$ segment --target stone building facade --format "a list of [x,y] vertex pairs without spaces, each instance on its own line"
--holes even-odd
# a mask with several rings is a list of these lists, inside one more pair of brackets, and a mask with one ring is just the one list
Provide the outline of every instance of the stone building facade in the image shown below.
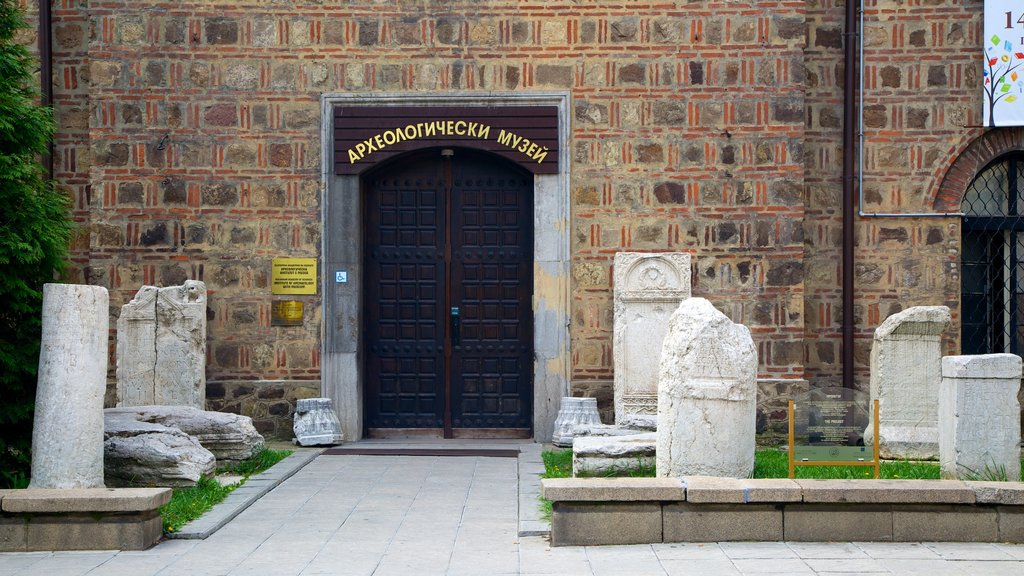
[[[80,232],[73,247],[74,280],[110,288],[113,317],[142,284],[169,285],[196,278],[208,286],[208,405],[255,416],[265,432],[286,435],[294,399],[328,393],[351,414],[363,414],[362,296],[349,294],[329,276],[345,262],[358,272],[362,257],[334,244],[363,239],[334,218],[362,218],[359,209],[332,211],[345,197],[364,198],[359,179],[342,182],[334,168],[334,110],[349,104],[386,108],[388,99],[429,107],[433,99],[460,105],[554,105],[558,110],[562,148],[551,186],[538,179],[533,191],[537,207],[546,193],[562,203],[562,218],[537,219],[536,237],[565,251],[549,259],[535,253],[533,295],[535,338],[533,434],[543,440],[561,394],[597,396],[607,417],[612,397],[612,266],[615,252],[682,251],[692,254],[693,295],[708,298],[734,321],[750,326],[758,348],[762,429],[778,423],[782,400],[809,387],[837,385],[841,369],[840,269],[843,88],[843,4],[825,0],[802,2],[503,0],[185,0],[181,2],[63,0],[53,4],[54,105],[58,123],[54,175],[71,192]],[[970,179],[1002,152],[1024,149],[1020,130],[981,128],[981,4],[978,0],[876,1],[864,1],[863,206],[868,215],[856,218],[855,307],[857,386],[865,386],[870,334],[886,316],[911,305],[946,304],[958,320],[960,216],[897,216],[910,213],[956,213]],[[289,297],[305,304],[302,326],[271,325],[270,260],[280,257],[317,257],[321,279],[316,296]],[[359,436],[365,427],[348,419],[346,436]],[[958,330],[945,342],[948,354],[959,350]]]

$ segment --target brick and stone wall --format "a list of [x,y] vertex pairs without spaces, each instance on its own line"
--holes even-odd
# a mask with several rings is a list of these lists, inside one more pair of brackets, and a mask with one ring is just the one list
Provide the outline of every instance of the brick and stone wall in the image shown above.
[[[734,320],[750,326],[758,347],[760,378],[796,383],[761,387],[767,392],[834,383],[840,373],[840,230],[843,4],[835,2],[719,1],[608,2],[463,0],[288,2],[189,0],[182,2],[63,0],[55,4],[54,31],[58,178],[72,193],[81,230],[73,251],[76,279],[110,288],[112,315],[144,284],[170,285],[192,278],[205,281],[210,294],[208,381],[225,392],[210,405],[245,412],[260,403],[233,402],[246,381],[316,381],[320,375],[320,296],[302,297],[307,311],[303,327],[270,326],[270,260],[274,257],[317,257],[324,230],[321,223],[320,94],[327,92],[407,92],[564,90],[571,92],[572,375],[574,392],[610,398],[612,313],[611,266],[616,250],[692,252],[694,295],[708,298]],[[980,1],[939,0],[912,4],[866,1],[865,206],[869,212],[932,211],[939,186],[956,156],[980,135]],[[959,223],[956,218],[863,218],[857,222],[857,360],[863,385],[871,332],[886,316],[910,305],[948,304],[957,316]],[[776,399],[765,398],[766,413],[777,413]],[[946,348],[954,353],[958,336],[952,333]]]

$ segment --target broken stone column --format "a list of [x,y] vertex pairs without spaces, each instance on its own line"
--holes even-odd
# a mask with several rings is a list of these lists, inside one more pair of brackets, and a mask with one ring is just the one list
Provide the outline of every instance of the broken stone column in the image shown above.
[[143,286],[132,301],[123,306],[118,323],[117,371],[118,387],[118,406],[173,405],[205,409],[206,288],[204,282],[189,280],[182,285],[162,288]]
[[1014,353],[942,357],[942,374],[938,411],[940,467],[943,478],[1020,481],[1020,407],[1017,396],[1022,376],[1022,359]]
[[554,424],[554,430],[552,441],[554,445],[562,447],[572,447],[576,426],[601,425],[596,398],[568,397],[562,397],[560,409]]
[[745,478],[753,471],[755,446],[757,353],[748,328],[731,321],[704,298],[690,298],[681,303],[670,319],[662,350],[658,389],[657,472],[658,477],[676,477],[699,475]]
[[334,411],[330,398],[297,399],[293,428],[296,443],[302,446],[329,445],[341,444],[344,438],[340,422]]
[[[941,376],[941,335],[950,324],[950,312],[946,306],[918,306],[891,315],[875,331],[870,358],[870,400],[879,399],[879,444],[881,458],[910,459],[938,459],[938,401]],[[872,425],[865,430],[865,445],[871,445],[874,437]]]
[[669,319],[682,300],[691,297],[690,255],[686,253],[642,253],[620,252],[615,254],[614,271],[614,307],[613,340],[615,423],[620,424],[631,415],[653,415],[657,413],[659,355]]
[[104,440],[103,401],[106,384],[109,304],[108,292],[104,287],[64,284],[45,284],[43,292],[42,329],[32,444],[31,488],[63,489],[104,487],[103,444]]

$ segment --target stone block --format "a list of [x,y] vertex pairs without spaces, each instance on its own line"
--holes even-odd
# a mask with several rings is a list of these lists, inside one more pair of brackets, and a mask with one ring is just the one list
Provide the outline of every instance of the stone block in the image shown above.
[[672,315],[663,344],[658,389],[657,473],[661,477],[679,477],[691,475],[725,476],[744,479],[753,471],[755,442],[757,353],[749,329],[732,321],[704,298],[690,298],[683,301]]
[[821,480],[798,479],[794,481],[801,486],[804,503],[897,504],[975,504],[975,491],[962,482],[951,480]]
[[948,478],[1020,480],[1020,468],[1021,414],[1018,399],[1022,369],[1022,359],[1014,354],[989,354],[972,356],[950,356],[942,358],[942,374],[939,403],[939,437],[941,474]]
[[104,488],[100,489],[30,489],[10,491],[0,502],[0,509],[6,513],[24,513],[29,514],[52,513],[121,513],[151,511],[169,502],[172,492],[170,488],[131,488],[115,489]]
[[781,507],[769,505],[752,505],[706,504],[696,505],[688,503],[668,504],[663,507],[663,542],[763,541],[781,541],[784,535],[783,528],[783,512]]
[[0,515],[0,552],[19,552],[27,550],[27,520],[23,517],[19,517],[4,516]]
[[820,504],[793,504],[786,506],[783,513],[784,529],[784,540],[789,541],[891,541],[893,537],[892,510],[888,505],[868,505],[855,507]]
[[[872,402],[879,399],[879,437],[880,453],[883,458],[938,459],[938,402],[941,377],[941,336],[951,322],[949,308],[944,306],[919,306],[906,309],[890,316],[875,331],[870,356],[870,395]],[[874,441],[873,427],[868,426],[865,432],[865,446]]]
[[620,436],[592,436],[575,438],[573,442],[573,476],[605,474],[641,466],[650,467],[654,465],[656,449],[656,433],[643,433]]
[[541,493],[544,498],[556,501],[624,502],[645,501],[684,501],[686,496],[683,484],[679,479],[665,478],[552,478],[541,480]]
[[692,503],[735,503],[800,502],[802,498],[802,489],[795,481],[786,479],[742,479],[700,476],[689,476],[681,478],[686,488],[686,501]]
[[615,256],[613,285],[614,309],[613,334],[614,388],[615,422],[620,423],[629,414],[657,414],[659,363],[662,343],[668,327],[668,321],[680,302],[691,295],[690,254],[676,252],[654,253],[617,252]]
[[977,504],[1019,505],[1024,506],[1024,483],[1018,482],[980,481],[968,481],[964,484],[975,492]]
[[893,540],[903,542],[934,541],[983,542],[996,542],[999,534],[998,514],[995,508],[987,507],[954,506],[942,505],[913,506],[894,505],[892,513]]
[[997,506],[999,536],[998,537],[998,542],[1024,543],[1024,509],[1016,506]]
[[156,509],[149,512],[130,515],[99,516],[82,514],[45,516],[34,516],[26,523],[26,549],[30,551],[59,550],[143,550],[155,544],[162,535],[162,520]]
[[551,527],[551,540],[553,546],[567,546],[644,544],[662,541],[662,508],[660,503],[637,502],[633,503],[603,503],[557,502],[554,502]]

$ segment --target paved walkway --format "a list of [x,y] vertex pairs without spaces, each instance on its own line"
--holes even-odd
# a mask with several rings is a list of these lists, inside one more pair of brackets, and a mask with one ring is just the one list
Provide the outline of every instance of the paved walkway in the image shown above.
[[[894,574],[1024,576],[1024,545],[943,543],[723,543],[551,548],[543,536],[519,536],[520,505],[518,472],[524,459],[475,457],[355,456],[320,456],[205,540],[170,540],[142,552],[76,552],[0,554],[0,575],[218,576],[223,575],[493,575],[504,574],[613,575],[752,574]],[[529,454],[537,455],[536,445],[529,447]]]

